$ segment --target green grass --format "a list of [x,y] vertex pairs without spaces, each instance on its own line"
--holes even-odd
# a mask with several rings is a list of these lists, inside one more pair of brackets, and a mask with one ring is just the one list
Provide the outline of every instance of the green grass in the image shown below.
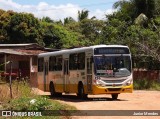
[[[37,111],[42,113],[43,119],[44,117],[48,119],[49,118],[60,118],[62,115],[63,117],[70,116],[71,114],[71,112],[76,112],[76,108],[72,106],[66,105],[68,104],[63,104],[59,102],[54,100],[48,99],[48,97],[42,96],[36,96],[32,97],[23,97],[16,99],[10,100],[12,101],[8,104],[4,105],[4,109],[7,110],[17,110],[22,112],[33,111]],[[35,119],[37,118],[41,118],[39,117],[34,117]],[[30,101],[33,101],[34,99],[34,103]],[[49,115],[52,114],[51,116]],[[19,118],[21,118],[20,116]],[[44,115],[46,116],[43,116]]]
[[[45,111],[47,112],[44,112],[49,116],[35,117],[25,117],[27,119],[49,119],[70,118],[71,112],[72,111],[76,112],[76,108],[72,106],[65,104],[63,104],[55,100],[49,99],[49,97],[45,96],[39,96],[35,94],[33,94],[31,88],[28,83],[24,82],[20,82],[14,81],[12,85],[12,90],[13,96],[12,100],[10,97],[9,84],[7,83],[0,84],[0,92],[1,96],[0,97],[0,102],[4,102],[0,106],[1,110],[16,110],[21,112],[30,111],[36,111],[41,112]],[[51,111],[55,112],[51,117],[48,113],[53,112]],[[23,119],[24,117],[15,117],[15,119]],[[50,111],[47,111],[45,110],[49,110]],[[55,114],[56,116],[53,115]],[[43,112],[42,114],[44,114]]]
[[5,106],[4,109],[9,110],[19,110],[24,111],[33,110],[37,111],[50,110],[75,110],[76,108],[65,104],[61,104],[60,102],[53,100],[50,99],[46,96],[34,96],[30,97],[21,97],[16,99],[12,99],[8,104],[8,105]]
[[156,80],[142,79],[136,79],[138,80],[134,80],[134,89],[139,90],[156,90],[160,91],[160,82],[156,81]]

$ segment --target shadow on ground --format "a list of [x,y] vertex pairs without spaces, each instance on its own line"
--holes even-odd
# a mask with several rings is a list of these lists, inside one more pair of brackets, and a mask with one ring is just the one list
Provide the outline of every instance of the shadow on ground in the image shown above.
[[65,93],[65,95],[53,97],[49,96],[51,100],[52,99],[60,100],[64,101],[69,102],[82,102],[97,101],[127,101],[129,100],[120,99],[114,100],[111,98],[103,96],[101,97],[95,97],[89,96],[88,98],[84,99],[79,99],[79,97],[75,95],[66,95]]

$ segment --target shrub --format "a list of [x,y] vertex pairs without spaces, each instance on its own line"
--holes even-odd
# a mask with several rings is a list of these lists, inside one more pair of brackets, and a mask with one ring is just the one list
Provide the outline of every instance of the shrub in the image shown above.
[[155,80],[143,79],[136,79],[138,80],[134,80],[134,89],[141,90],[145,89],[154,90],[160,90],[160,83]]
[[12,84],[12,85],[14,92],[13,93],[15,97],[28,97],[33,96],[32,90],[28,82],[26,81],[14,81]]
[[[47,115],[50,115],[50,112],[54,115],[54,114],[57,115],[57,116],[45,116],[41,117],[42,118],[50,119],[55,118],[59,118],[58,116],[65,116],[66,115],[68,116],[72,113],[70,112],[75,112],[76,108],[72,106],[70,106],[66,104],[61,104],[60,102],[53,100],[47,98],[49,97],[43,96],[38,96],[32,93],[31,88],[28,83],[24,82],[20,82],[14,81],[12,85],[13,97],[11,100],[10,95],[9,84],[3,84],[3,87],[0,83],[0,93],[2,93],[2,95],[0,97],[0,101],[2,100],[3,104],[1,105],[0,103],[0,109],[3,110],[10,110],[25,111],[23,112],[30,111],[41,111],[43,112]],[[40,117],[34,117],[35,119]],[[44,111],[45,110],[51,110],[49,111]],[[30,117],[28,117],[26,118],[30,119]],[[21,119],[21,117],[17,117],[19,118]],[[56,111],[51,111],[53,110],[55,110]],[[3,96],[3,101],[2,98]]]
[[34,97],[23,97],[16,99],[11,100],[11,101],[8,106],[4,107],[8,110],[19,110],[23,111],[32,110],[38,111],[36,110],[44,110],[51,109],[52,107],[52,103],[45,97],[40,96],[36,96]]

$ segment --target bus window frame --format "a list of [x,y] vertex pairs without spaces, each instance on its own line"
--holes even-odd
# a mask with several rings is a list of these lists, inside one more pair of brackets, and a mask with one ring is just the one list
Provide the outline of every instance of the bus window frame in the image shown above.
[[[59,55],[55,56],[50,56],[49,59],[49,71],[62,71],[62,55]],[[60,61],[60,59],[61,59],[61,60]]]
[[[86,55],[85,57],[85,52],[78,52],[80,53],[75,53],[69,54],[69,70],[84,70],[85,68],[85,59]],[[83,58],[81,58],[82,55]]]
[[45,58],[41,57],[39,58],[38,59],[38,72],[43,72],[44,70],[44,59]]

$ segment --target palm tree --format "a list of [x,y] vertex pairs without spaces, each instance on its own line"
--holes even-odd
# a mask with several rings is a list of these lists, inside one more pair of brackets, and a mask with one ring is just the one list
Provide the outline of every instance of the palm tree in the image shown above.
[[121,0],[119,1],[114,3],[113,6],[114,9],[118,9],[118,13],[122,16],[123,16],[123,19],[127,19],[124,17],[128,17],[128,16],[132,18],[133,20],[133,22],[136,17],[135,13],[136,14],[135,0]]
[[133,18],[137,18],[141,13],[145,14],[148,18],[150,18],[154,17],[155,7],[156,3],[155,5],[155,0],[128,0],[130,1],[126,0],[122,0],[120,1],[119,1],[115,3],[114,3],[113,7],[117,9],[118,9],[123,12],[127,12],[128,14],[129,15]]
[[81,21],[85,19],[88,19],[89,13],[89,11],[87,10],[81,10],[83,11],[78,11],[78,21]]
[[125,6],[126,5],[128,4],[131,3],[131,1],[121,0],[119,1],[118,1],[113,4],[113,8],[118,9],[116,8],[123,9]]
[[142,14],[140,13],[144,13],[148,18],[152,18],[154,16],[155,6],[155,0],[135,0],[135,5],[137,9],[137,15]]

